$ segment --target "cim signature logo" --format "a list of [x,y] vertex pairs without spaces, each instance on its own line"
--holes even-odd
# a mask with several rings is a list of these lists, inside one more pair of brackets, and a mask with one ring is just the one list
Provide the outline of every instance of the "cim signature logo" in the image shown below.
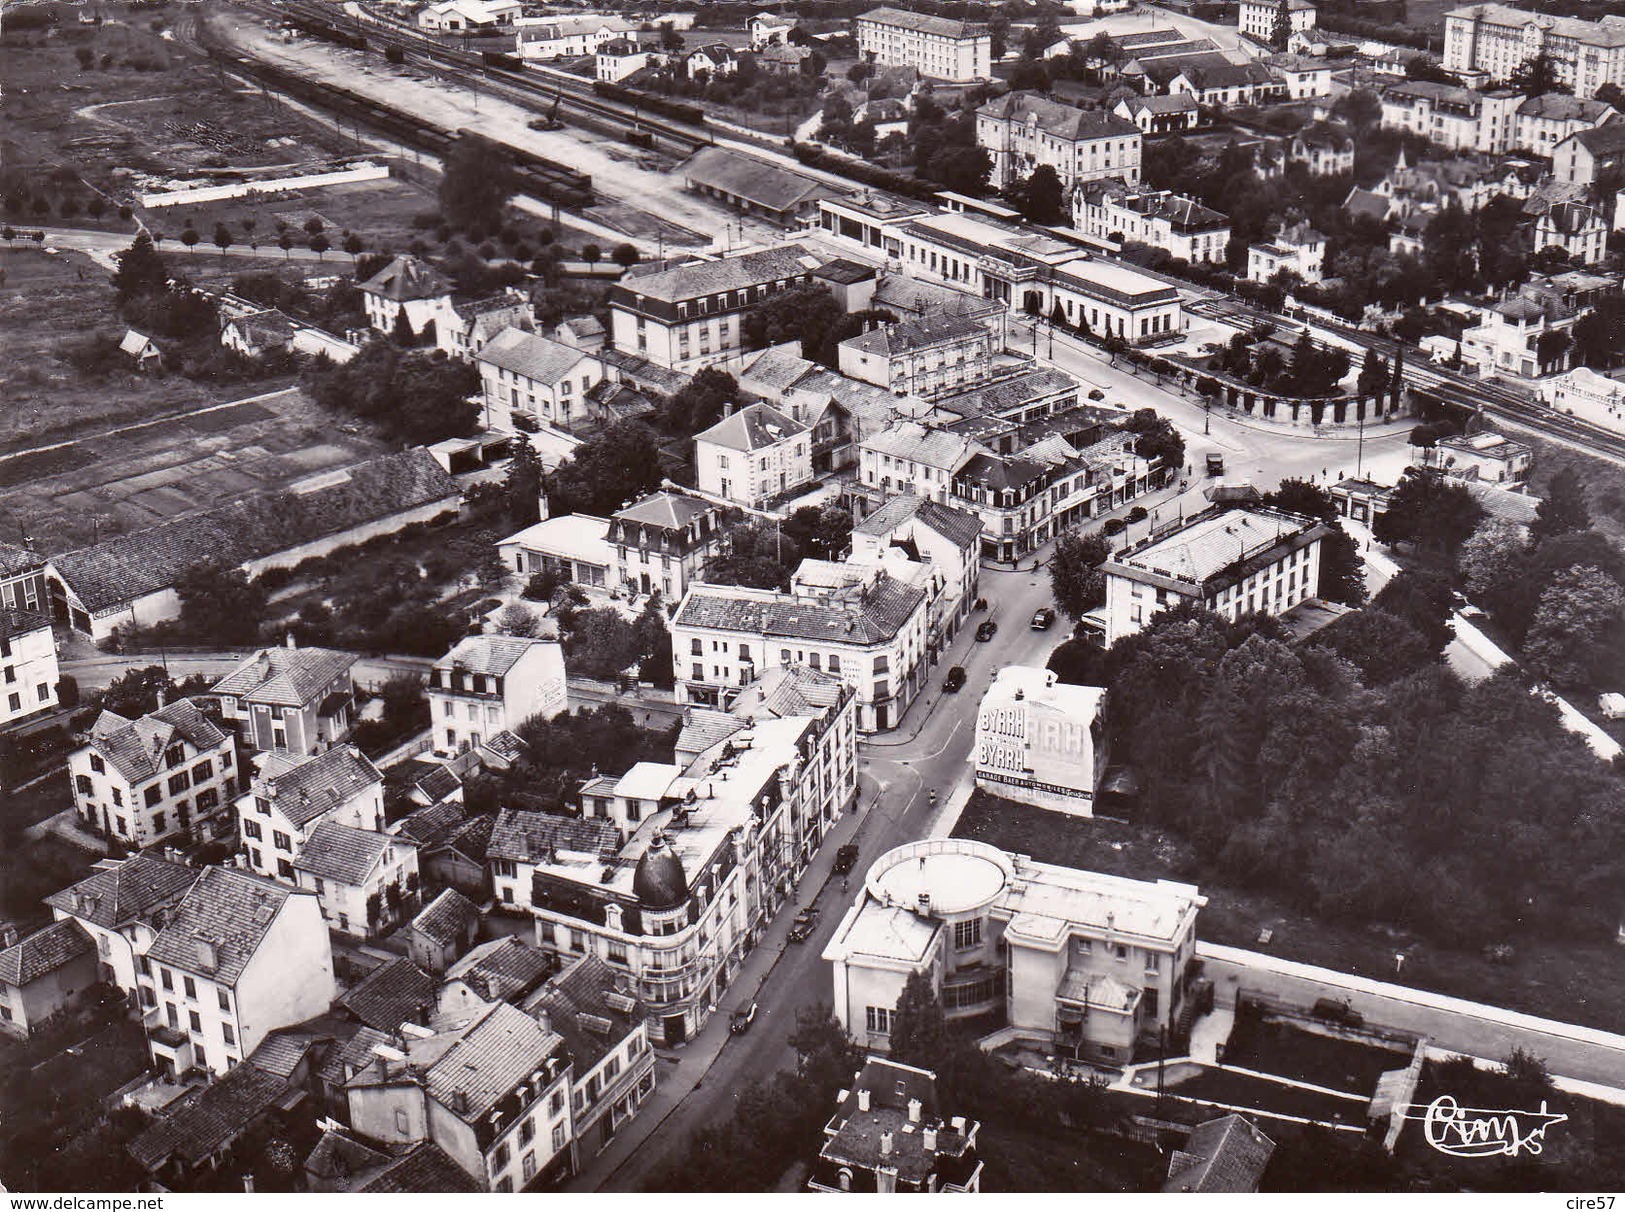
[[1407,1110],[1407,1118],[1422,1121],[1426,1141],[1436,1150],[1449,1156],[1482,1158],[1502,1156],[1512,1158],[1522,1155],[1539,1156],[1543,1151],[1546,1131],[1553,1126],[1567,1121],[1567,1115],[1547,1112],[1547,1103],[1543,1100],[1538,1111],[1494,1110],[1461,1107],[1452,1095],[1442,1095],[1423,1108],[1413,1106]]

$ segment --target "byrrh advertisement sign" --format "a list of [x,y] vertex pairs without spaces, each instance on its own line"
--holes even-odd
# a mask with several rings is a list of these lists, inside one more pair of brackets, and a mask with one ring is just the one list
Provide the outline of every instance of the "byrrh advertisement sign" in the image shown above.
[[1002,670],[982,701],[978,714],[975,755],[977,784],[1000,796],[1076,815],[1091,815],[1097,776],[1095,725],[1103,692],[1098,688],[1057,684],[1047,670],[1013,667]]

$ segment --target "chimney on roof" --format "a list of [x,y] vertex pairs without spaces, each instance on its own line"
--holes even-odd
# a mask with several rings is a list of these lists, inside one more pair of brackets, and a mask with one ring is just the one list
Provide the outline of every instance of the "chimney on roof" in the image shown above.
[[213,941],[201,938],[195,939],[197,961],[201,969],[208,974],[214,972],[218,966],[218,959],[217,946]]
[[890,1132],[880,1133],[879,1142],[879,1152],[881,1157],[888,1157],[892,1155],[893,1149],[893,1137]]
[[938,1146],[938,1129],[934,1126],[923,1128],[922,1135],[922,1146],[928,1152],[934,1153]]
[[160,686],[157,691],[156,700],[156,709],[161,711],[167,704],[167,686]]
[[290,631],[285,634],[285,644],[288,649],[296,649],[297,645],[293,633]]
[[860,1088],[858,1092],[858,1111],[866,1112],[870,1110],[870,1106],[871,1092],[866,1088]]
[[722,417],[726,418],[731,416],[735,406],[732,400],[724,402],[722,408]]
[[931,894],[927,891],[923,891],[918,894],[917,903],[919,911],[923,914],[928,914],[931,912],[932,902]]
[[17,928],[12,922],[6,922],[0,928],[0,948],[9,948],[16,945],[19,937]]
[[534,1016],[536,1021],[543,1031],[552,1031],[550,1012],[544,1008],[536,1011]]
[[912,1098],[908,1101],[907,1108],[908,1118],[910,1122],[915,1123],[921,1122],[923,1106],[920,1100],[916,1098]]

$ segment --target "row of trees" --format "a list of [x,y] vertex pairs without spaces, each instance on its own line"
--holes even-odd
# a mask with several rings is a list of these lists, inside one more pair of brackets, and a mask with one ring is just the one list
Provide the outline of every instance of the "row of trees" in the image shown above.
[[[1209,368],[1273,393],[1289,396],[1318,397],[1334,394],[1352,365],[1349,353],[1337,347],[1316,345],[1306,328],[1291,349],[1290,357],[1283,354],[1279,345],[1268,339],[1270,334],[1236,333],[1226,347],[1209,360]],[[1362,393],[1381,390],[1387,383],[1382,358],[1372,350],[1361,373]]]

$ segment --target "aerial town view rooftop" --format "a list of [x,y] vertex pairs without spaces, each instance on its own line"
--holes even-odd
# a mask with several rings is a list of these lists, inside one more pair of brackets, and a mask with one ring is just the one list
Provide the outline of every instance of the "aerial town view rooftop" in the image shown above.
[[507,1192],[1136,1194],[1625,1192],[1625,0],[776,0],[5,0],[0,47],[0,1193],[194,1200]]

